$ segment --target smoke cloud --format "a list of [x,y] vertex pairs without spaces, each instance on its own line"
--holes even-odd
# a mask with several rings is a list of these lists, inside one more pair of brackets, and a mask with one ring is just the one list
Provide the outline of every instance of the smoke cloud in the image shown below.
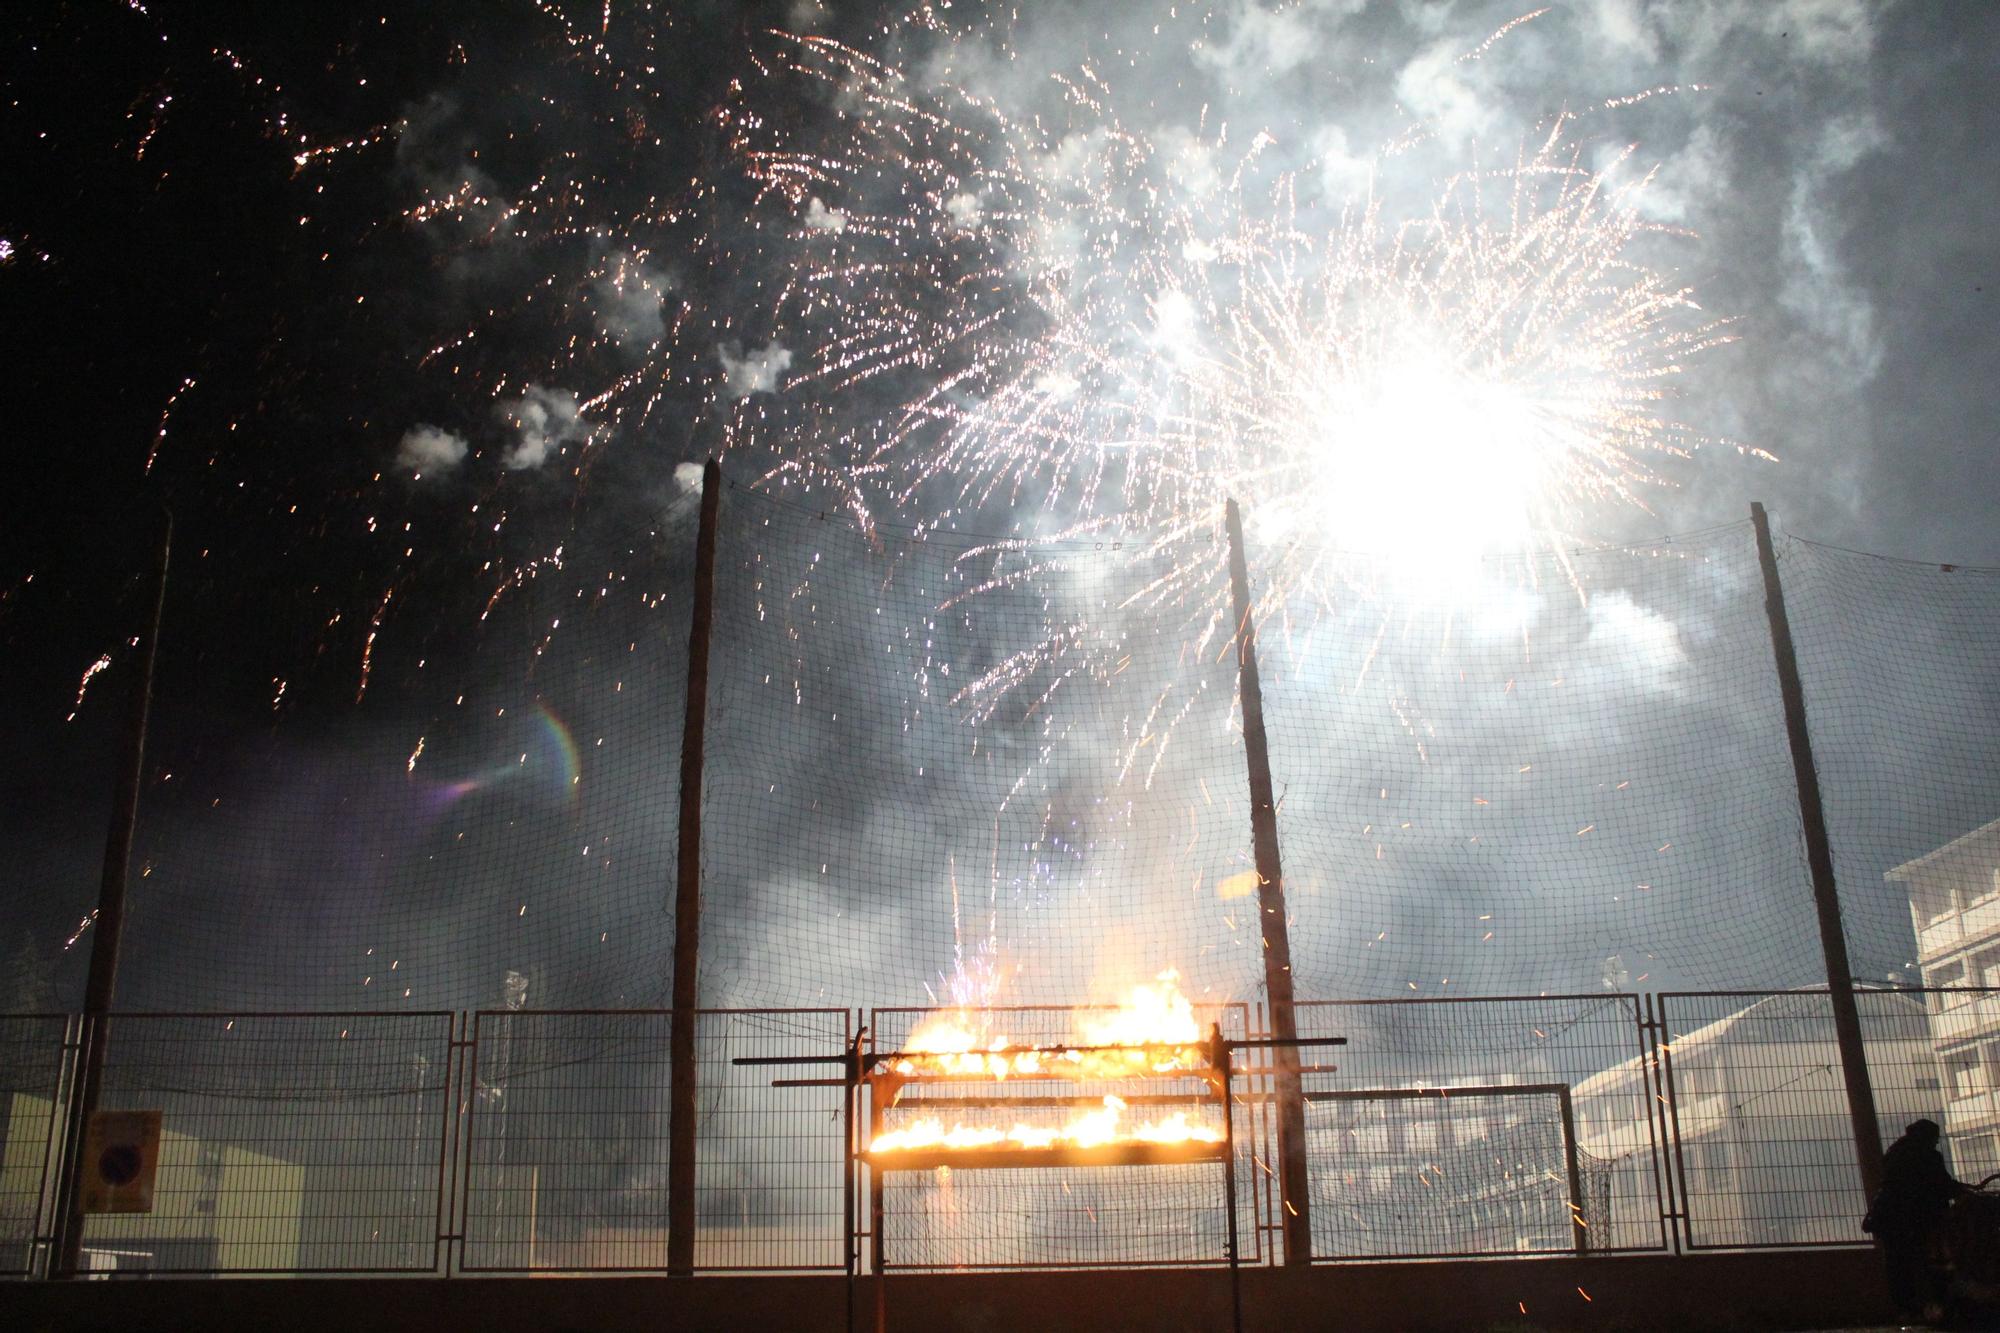
[[726,389],[733,398],[744,398],[755,394],[775,392],[779,386],[780,378],[793,361],[793,352],[774,341],[761,349],[744,353],[727,344],[718,350],[724,371]]
[[413,471],[420,477],[427,474],[433,476],[450,471],[465,459],[470,448],[464,439],[446,430],[427,424],[417,424],[404,433],[398,445],[396,461],[399,468]]
[[499,419],[512,430],[515,439],[502,460],[508,470],[532,470],[540,467],[567,444],[580,442],[589,435],[589,426],[581,417],[577,396],[571,392],[530,383],[521,398],[500,404],[496,409]]

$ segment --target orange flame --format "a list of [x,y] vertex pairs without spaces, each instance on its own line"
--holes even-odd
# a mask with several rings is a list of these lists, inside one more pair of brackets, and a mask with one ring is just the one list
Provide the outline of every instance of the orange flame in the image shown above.
[[[1177,971],[1169,969],[1159,973],[1154,982],[1133,987],[1122,1005],[1106,1013],[1084,1013],[1079,1017],[1080,1043],[1060,1050],[1013,1050],[1006,1034],[988,1035],[986,1018],[959,1009],[935,1015],[918,1025],[906,1042],[907,1053],[893,1068],[905,1076],[981,1077],[999,1081],[1012,1076],[1048,1076],[1074,1079],[1115,1078],[1201,1068],[1206,1062],[1201,1029],[1191,1003],[1179,989]],[[1091,1047],[1118,1047],[1114,1050],[1078,1049]]]
[[[1000,1081],[1013,1077],[1044,1077],[1081,1081],[1205,1070],[1210,1059],[1192,1004],[1179,988],[1177,972],[1169,968],[1149,983],[1134,987],[1116,1009],[1078,1014],[1074,1044],[1035,1049],[1013,1049],[1006,1035],[992,1032],[990,1014],[960,1009],[934,1015],[914,1029],[892,1070],[905,1078],[938,1077]],[[1126,1101],[1107,1094],[1099,1108],[1082,1112],[1063,1125],[947,1125],[934,1115],[876,1135],[869,1146],[871,1155],[918,1149],[1046,1148],[1089,1148],[1121,1143],[1221,1143],[1222,1130],[1193,1122],[1183,1110],[1159,1120],[1125,1123]]]
[[997,1147],[1041,1149],[1054,1147],[1087,1148],[1116,1143],[1219,1143],[1224,1139],[1221,1130],[1191,1122],[1185,1112],[1176,1112],[1166,1119],[1123,1125],[1124,1100],[1107,1094],[1100,1109],[1088,1112],[1059,1127],[1016,1124],[1009,1129],[954,1123],[948,1130],[937,1117],[928,1117],[901,1128],[876,1135],[869,1146],[871,1154],[926,1148],[963,1149]]

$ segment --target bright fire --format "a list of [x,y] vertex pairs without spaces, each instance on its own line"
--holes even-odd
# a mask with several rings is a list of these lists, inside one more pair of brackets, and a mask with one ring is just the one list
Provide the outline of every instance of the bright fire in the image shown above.
[[1115,1078],[1202,1068],[1206,1063],[1202,1032],[1190,1002],[1179,989],[1177,971],[1169,969],[1158,974],[1153,983],[1134,986],[1124,1002],[1112,1011],[1080,1014],[1078,1043],[1054,1049],[1013,1049],[1006,1034],[991,1034],[989,1016],[958,1010],[938,1014],[919,1024],[906,1043],[906,1054],[894,1064],[895,1072],[908,1076],[943,1076],[1003,1080],[1009,1077]]
[[[998,1081],[1019,1077],[1077,1080],[1114,1079],[1205,1070],[1210,1059],[1192,1004],[1179,989],[1177,972],[1170,969],[1132,990],[1116,1009],[1078,1014],[1073,1043],[1037,1048],[1014,1048],[1006,1035],[991,1032],[991,1014],[961,1009],[935,1015],[917,1026],[892,1071],[906,1078],[936,1077]],[[949,1128],[935,1115],[877,1135],[870,1145],[871,1154],[930,1148],[967,1149],[1000,1147],[1016,1149],[1087,1148],[1119,1143],[1221,1143],[1222,1131],[1190,1121],[1186,1112],[1137,1123],[1125,1122],[1126,1101],[1108,1094],[1099,1108],[1081,1113],[1063,1126],[1016,1123],[1010,1128],[954,1123]]]
[[871,1154],[926,1148],[968,1149],[994,1147],[1030,1149],[1096,1147],[1116,1143],[1219,1143],[1224,1138],[1220,1130],[1190,1122],[1185,1112],[1177,1112],[1162,1120],[1127,1125],[1122,1122],[1127,1103],[1115,1096],[1106,1095],[1101,1109],[1082,1114],[1066,1125],[1041,1127],[1017,1123],[1007,1130],[954,1123],[948,1130],[941,1120],[932,1116],[875,1136],[870,1145]]

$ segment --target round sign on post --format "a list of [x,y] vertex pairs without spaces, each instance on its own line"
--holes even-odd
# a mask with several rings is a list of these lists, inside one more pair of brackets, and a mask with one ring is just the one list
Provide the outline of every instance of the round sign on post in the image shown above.
[[122,1110],[94,1112],[85,1132],[82,1213],[147,1213],[153,1210],[154,1181],[158,1162],[162,1117],[160,1110]]

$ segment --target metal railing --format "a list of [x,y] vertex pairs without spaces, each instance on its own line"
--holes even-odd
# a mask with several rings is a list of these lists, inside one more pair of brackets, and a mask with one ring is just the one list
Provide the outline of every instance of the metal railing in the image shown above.
[[[1660,995],[1662,1071],[1673,1128],[1674,1173],[1685,1207],[1680,1238],[1689,1250],[1867,1243],[1859,1223],[1867,1208],[1849,1120],[1829,994],[1823,991],[1743,992]],[[1992,1170],[1994,1117],[1983,1114],[1979,1098],[2000,1071],[1985,1051],[2000,1040],[2000,990],[1897,990],[1857,991],[1864,1049],[1885,1139],[1919,1117],[1940,1121],[1955,1169],[1975,1181]],[[1962,1096],[1953,1096],[1952,1068],[1960,1066]]]
[[73,1019],[65,1015],[0,1015],[0,1276],[28,1276],[39,1269],[52,1238],[47,1231],[58,1108],[64,1104],[64,1086],[73,1049]]
[[1658,1251],[1668,1244],[1652,1093],[1652,1068],[1638,996],[1605,994],[1301,1002],[1300,1034],[1349,1036],[1338,1073],[1307,1078],[1309,1151],[1315,1164],[1315,1257],[1428,1257],[1586,1250],[1598,1252]]
[[451,1104],[446,1076],[454,1015],[440,1012],[401,1014],[119,1014],[110,1018],[101,1110],[160,1109],[163,1129],[151,1212],[89,1216],[82,1233],[85,1271],[183,1273],[429,1273],[439,1267],[439,1209],[445,1185],[443,1151]]
[[[118,1014],[111,1019],[103,1108],[163,1112],[153,1211],[89,1217],[83,1236],[86,1274],[645,1272],[665,1270],[669,1011],[496,1011],[467,1014]],[[1864,1205],[1824,990],[1301,1002],[1300,1034],[1349,1037],[1338,1066],[1305,1075],[1314,1249],[1321,1261],[1860,1245]],[[740,1058],[818,1055],[847,1048],[863,1015],[843,1009],[701,1011],[696,1270],[841,1272],[844,1264],[845,1108],[839,1086],[771,1086],[770,1071],[736,1064]],[[1202,1264],[1220,1254],[1215,1187],[1164,1168],[1106,1176],[1079,1169],[896,1179],[891,1241],[897,1267]],[[1903,990],[1857,994],[1879,1113],[1891,1134],[1920,1115],[1941,1122],[1953,1171],[1974,1181],[2000,1168],[2000,989]],[[77,1018],[0,1017],[0,1275],[47,1274]],[[1252,1069],[1238,1086],[1239,1196],[1247,1262],[1276,1262],[1269,1078]],[[1010,1011],[1017,1041],[1055,1035],[1073,1010]],[[882,1038],[903,1036],[923,1011],[880,1009],[867,1016]],[[1230,1033],[1258,1036],[1253,1012],[1238,1004],[1216,1012]]]
[[[642,1272],[666,1270],[670,1010],[652,1011],[486,1011],[473,1015],[463,1161],[461,1272]],[[819,1089],[775,1097],[768,1081],[731,1064],[737,1056],[798,1054],[845,1047],[852,1017],[845,1009],[812,1010],[708,1010],[698,1014],[696,1041],[699,1088],[696,1268],[702,1271],[839,1270],[842,1266],[843,1133],[839,1092]]]

